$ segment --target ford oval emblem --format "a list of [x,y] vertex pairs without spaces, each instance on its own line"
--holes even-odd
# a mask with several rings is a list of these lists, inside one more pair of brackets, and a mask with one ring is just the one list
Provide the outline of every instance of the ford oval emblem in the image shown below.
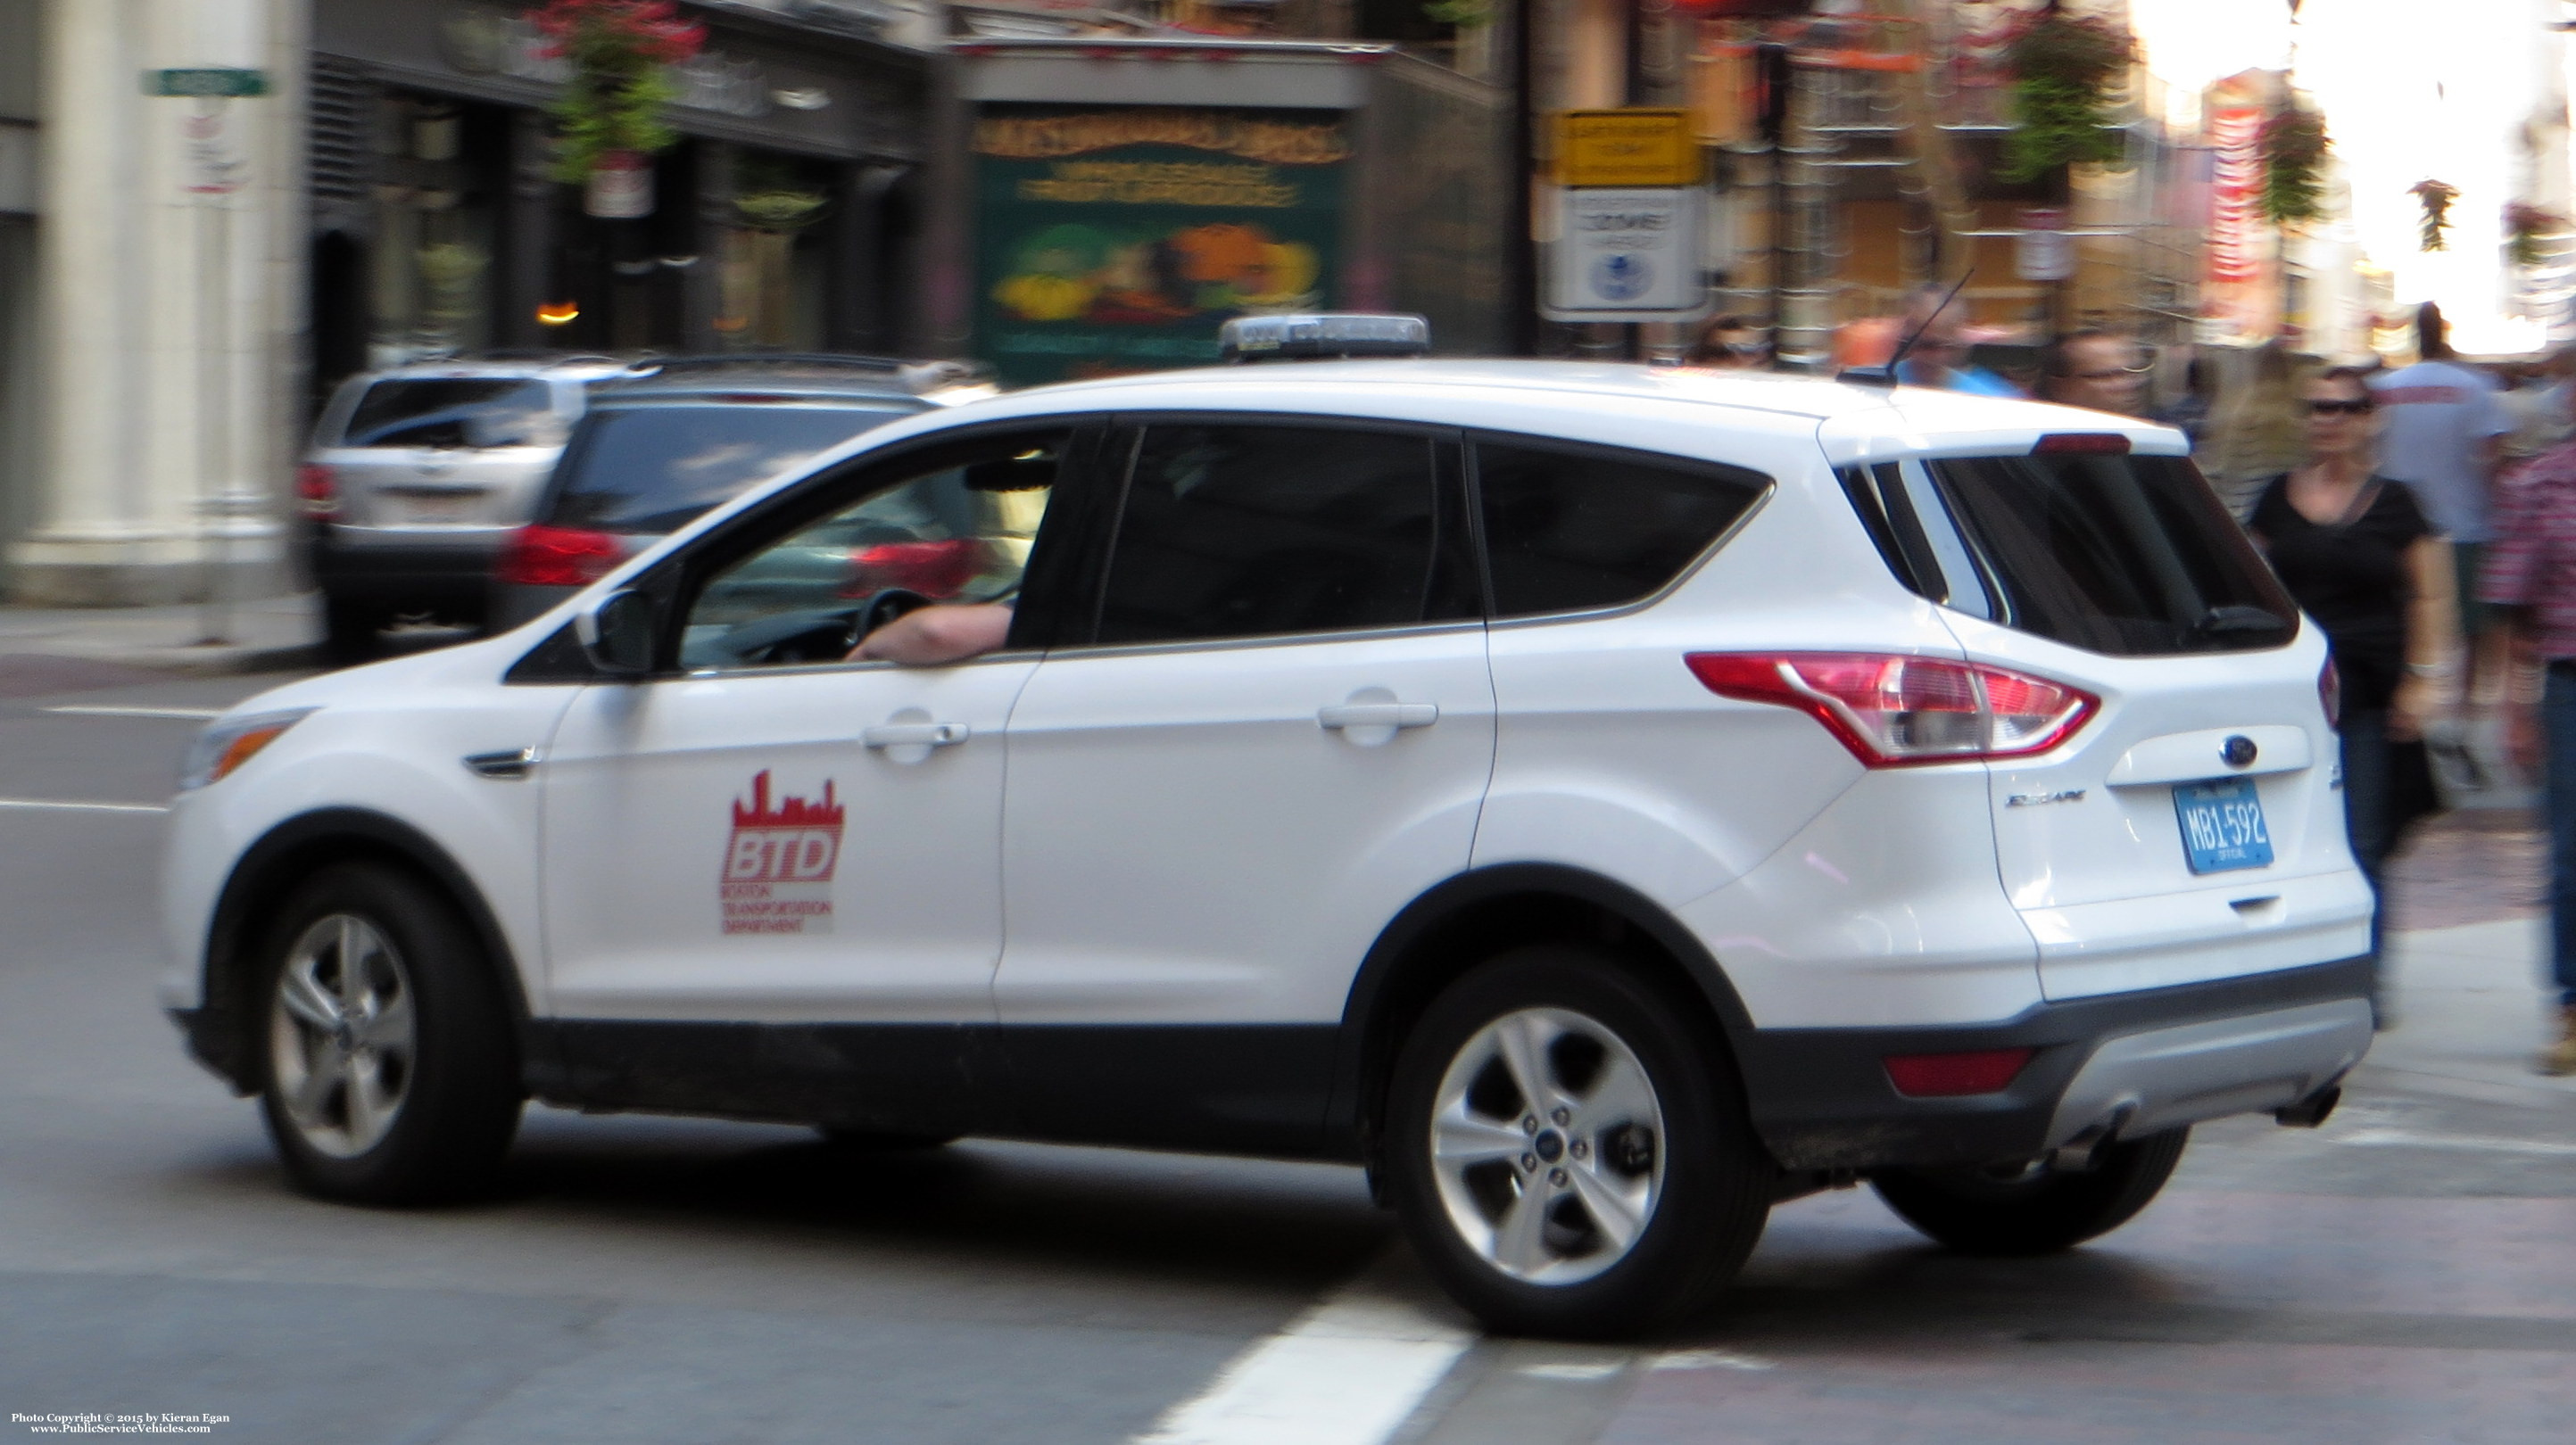
[[2241,768],[2251,765],[2258,757],[2258,747],[2252,739],[2243,735],[2232,735],[2225,740],[2221,749],[2221,758],[2231,767]]

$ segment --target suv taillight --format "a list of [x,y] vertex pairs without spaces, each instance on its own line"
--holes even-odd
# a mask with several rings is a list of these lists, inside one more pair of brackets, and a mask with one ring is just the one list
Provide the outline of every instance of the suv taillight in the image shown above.
[[2049,751],[2079,730],[2098,708],[2100,699],[2067,685],[1991,665],[1897,654],[1786,652],[1778,653],[1693,653],[1684,658],[1692,673],[1711,691],[1730,698],[1796,708],[1814,717],[1868,767],[1881,767],[2029,756]]
[[2339,671],[2330,656],[2322,667],[2318,680],[2318,690],[2325,717],[2330,729],[2339,728],[2340,718],[2341,690]]
[[853,550],[848,556],[850,571],[838,593],[845,598],[864,598],[886,588],[904,588],[935,600],[945,600],[958,594],[984,567],[984,548],[980,538],[961,538],[875,544]]
[[505,584],[536,586],[585,586],[607,574],[620,559],[621,549],[617,537],[608,533],[535,524],[513,533],[496,566],[496,577]]
[[330,466],[312,463],[300,465],[296,475],[296,493],[303,515],[319,520],[335,517],[339,510],[336,475]]

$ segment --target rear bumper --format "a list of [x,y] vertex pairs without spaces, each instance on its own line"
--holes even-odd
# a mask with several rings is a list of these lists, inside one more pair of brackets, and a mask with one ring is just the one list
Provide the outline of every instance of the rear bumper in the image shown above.
[[315,585],[329,597],[402,611],[429,609],[480,617],[487,604],[493,565],[500,548],[501,533],[477,533],[460,540],[421,541],[372,539],[355,545],[326,527],[315,540],[312,553]]
[[[2216,1117],[2278,1108],[2326,1088],[2359,1060],[2371,1040],[2371,965],[2367,957],[2241,977],[2034,1006],[2016,1018],[1995,1024],[1925,1028],[1756,1030],[1737,1040],[1754,1126],[1779,1163],[1792,1170],[1854,1170],[1996,1163],[2033,1158],[2101,1124],[2135,1135]],[[1998,1093],[1960,1098],[1909,1098],[1897,1093],[1882,1062],[1889,1055],[2015,1048],[2038,1050],[2010,1087]]]

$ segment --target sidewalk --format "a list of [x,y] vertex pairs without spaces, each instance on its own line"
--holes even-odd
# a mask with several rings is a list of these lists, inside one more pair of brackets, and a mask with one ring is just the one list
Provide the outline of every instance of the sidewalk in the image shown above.
[[244,601],[232,606],[226,642],[206,643],[207,611],[198,605],[131,608],[59,609],[0,607],[0,686],[9,672],[67,677],[72,685],[113,686],[122,672],[209,675],[268,671],[317,665],[319,658],[320,621],[317,597],[307,594]]

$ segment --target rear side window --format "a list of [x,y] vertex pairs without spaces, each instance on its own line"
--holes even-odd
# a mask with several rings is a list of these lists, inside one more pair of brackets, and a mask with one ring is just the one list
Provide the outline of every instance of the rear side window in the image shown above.
[[408,447],[471,448],[562,444],[564,425],[553,411],[550,385],[538,380],[433,378],[380,380],[368,388],[354,409],[339,444],[352,447]]
[[2297,632],[2297,610],[2187,458],[2115,453],[1929,459],[1924,463],[1979,563],[1997,622],[2072,646],[2110,655],[2146,656],[2255,649],[2281,645]]
[[546,522],[565,527],[643,534],[668,533],[736,494],[858,434],[910,412],[898,409],[760,404],[673,404],[594,409],[561,466]]
[[1149,426],[1135,455],[1106,579],[1097,637],[1103,643],[1213,639],[1378,627],[1424,621],[1431,611],[1439,517],[1436,445],[1428,436],[1346,429],[1247,425]]
[[1475,444],[1475,476],[1497,616],[1513,616],[1603,608],[1641,600],[1667,585],[1747,512],[1769,483],[1761,474],[1733,466],[1482,439]]

